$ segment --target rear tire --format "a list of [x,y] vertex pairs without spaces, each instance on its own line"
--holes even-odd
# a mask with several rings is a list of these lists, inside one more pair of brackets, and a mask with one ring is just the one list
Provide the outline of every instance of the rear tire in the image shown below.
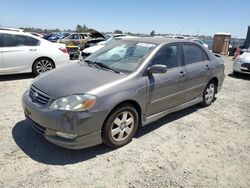
[[139,121],[138,114],[137,110],[133,106],[129,104],[125,104],[115,109],[110,115],[105,123],[102,131],[103,143],[108,146],[114,148],[118,148],[123,146],[129,143],[132,139],[138,127]]
[[204,90],[203,95],[203,100],[201,104],[205,107],[209,106],[210,105],[211,105],[215,98],[215,94],[217,89],[217,86],[215,82],[214,81],[210,81],[212,82],[209,82]]
[[32,71],[36,76],[46,72],[55,68],[54,62],[51,59],[43,57],[44,58],[40,58],[38,59],[34,62],[32,67]]

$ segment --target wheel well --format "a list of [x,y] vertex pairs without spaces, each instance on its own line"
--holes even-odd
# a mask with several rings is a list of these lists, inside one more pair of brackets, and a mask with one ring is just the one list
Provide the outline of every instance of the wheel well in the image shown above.
[[140,105],[136,101],[132,100],[125,100],[127,101],[123,101],[118,104],[110,111],[105,120],[102,126],[102,130],[104,126],[108,120],[108,119],[114,110],[115,110],[121,106],[127,104],[132,105],[134,108],[135,106],[135,108],[138,113],[139,122],[139,126],[140,126],[142,121],[141,120],[141,115],[142,113]]
[[217,93],[218,79],[217,77],[213,77],[209,82],[210,84],[210,82],[214,82],[216,85],[216,93]]
[[33,62],[32,66],[32,70],[33,72],[33,67],[36,61],[40,59],[47,59],[51,61],[52,61],[53,64],[56,69],[55,63],[51,58],[44,56],[38,58]]

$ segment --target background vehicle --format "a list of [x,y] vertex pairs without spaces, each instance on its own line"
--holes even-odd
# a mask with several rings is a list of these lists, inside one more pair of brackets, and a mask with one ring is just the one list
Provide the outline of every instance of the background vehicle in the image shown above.
[[234,62],[233,69],[234,74],[240,73],[249,74],[250,74],[250,48],[247,49],[247,50],[236,58]]
[[71,60],[74,60],[79,58],[80,54],[80,47],[78,46],[66,46],[67,50],[68,53]]
[[181,35],[167,35],[164,37],[168,38],[179,39],[186,39],[186,37]]
[[58,42],[58,40],[60,40],[70,35],[70,33],[66,32],[62,32],[60,33],[53,33],[48,35],[44,37],[47,41],[48,40],[52,42]]
[[111,35],[108,39],[108,40],[100,42],[98,44],[84,49],[81,54],[83,58],[85,58],[107,45],[117,40],[119,40],[129,38],[135,38],[137,37],[127,35],[125,34],[113,34],[115,35]]
[[70,45],[79,46],[81,50],[85,48],[86,43],[91,40],[92,40],[93,43],[95,41],[92,39],[96,39],[99,42],[101,37],[104,41],[105,39],[104,35],[97,31],[92,29],[89,29],[89,33],[74,33],[67,36],[61,39],[57,40],[58,43],[63,43],[67,45],[67,46]]
[[204,41],[197,39],[191,39],[191,41],[196,42],[201,45],[205,47],[206,48],[208,48],[208,43],[207,45]]
[[[23,106],[27,121],[51,142],[63,147],[78,149],[104,143],[109,146],[115,148],[123,146],[130,142],[138,127],[146,125],[172,112],[200,103],[204,106],[208,106],[214,101],[215,95],[221,88],[224,78],[224,64],[222,60],[214,56],[210,51],[194,42],[181,40],[151,37],[143,37],[116,41],[106,46],[83,61],[71,64],[59,70],[52,71],[45,75],[35,80],[29,91],[26,91],[23,96]],[[64,87],[65,83],[71,83]]]
[[39,37],[34,36],[29,33],[13,31],[4,30],[0,30],[0,75],[7,74],[24,73],[28,72],[32,72],[36,75],[45,72],[54,68],[68,63],[69,57],[65,45],[63,44],[52,43],[43,39]]
[[42,38],[45,37],[43,35],[35,32],[30,32],[32,35]]

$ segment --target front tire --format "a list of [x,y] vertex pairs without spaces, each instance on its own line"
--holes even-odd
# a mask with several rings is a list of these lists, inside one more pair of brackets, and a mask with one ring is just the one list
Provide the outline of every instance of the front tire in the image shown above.
[[138,127],[139,122],[138,113],[136,109],[131,105],[130,104],[126,104],[116,108],[108,118],[106,122],[102,131],[103,141],[104,144],[110,147],[114,148],[118,148],[123,146],[129,143],[132,139]]
[[233,71],[233,74],[237,76],[241,75],[240,74],[239,72]]
[[34,63],[32,67],[32,71],[36,76],[46,72],[55,68],[54,62],[51,59],[47,58],[40,58],[38,59],[34,62]]
[[218,86],[214,83],[216,82],[209,82],[205,89],[203,93],[203,100],[201,104],[206,107],[207,106],[211,105],[211,104],[214,100],[215,99],[215,95],[217,87]]

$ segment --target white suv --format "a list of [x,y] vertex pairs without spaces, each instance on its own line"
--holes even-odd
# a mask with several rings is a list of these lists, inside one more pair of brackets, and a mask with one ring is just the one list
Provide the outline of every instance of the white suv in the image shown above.
[[6,29],[0,28],[0,75],[9,74],[23,73],[32,72],[36,75],[38,75],[54,68],[69,63],[69,56],[67,52],[66,46],[63,44],[52,43],[48,41],[38,37],[34,36],[29,33],[23,32],[22,30],[18,30]]

